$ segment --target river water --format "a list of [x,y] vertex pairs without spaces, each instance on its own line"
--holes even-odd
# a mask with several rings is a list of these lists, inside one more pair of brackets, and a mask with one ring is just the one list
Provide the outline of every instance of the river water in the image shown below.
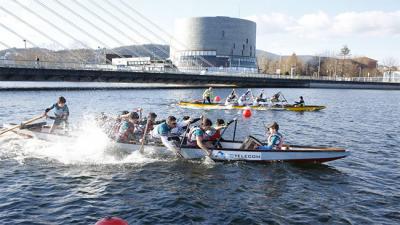
[[[308,104],[327,105],[326,109],[319,112],[254,111],[250,119],[242,119],[240,111],[182,109],[176,105],[178,99],[200,98],[203,89],[181,89],[175,90],[48,91],[0,92],[0,123],[17,122],[37,116],[61,95],[65,96],[71,113],[71,124],[84,130],[74,143],[51,143],[19,137],[12,133],[0,136],[0,224],[93,224],[100,218],[111,215],[123,218],[131,224],[400,224],[400,91],[313,89],[265,89],[268,95],[281,90],[289,101],[296,101],[301,94]],[[287,163],[258,164],[234,163],[191,162],[154,152],[141,155],[137,153],[126,155],[110,154],[105,147],[107,142],[102,133],[93,124],[93,117],[100,112],[115,114],[123,110],[130,110],[141,106],[145,112],[154,111],[162,118],[173,114],[179,118],[185,115],[199,116],[203,113],[214,120],[218,118],[229,120],[235,117],[239,118],[237,138],[242,139],[251,133],[261,138],[264,132],[263,126],[273,121],[278,122],[287,142],[291,144],[332,146],[345,148],[352,152],[349,157],[321,165],[295,165]],[[214,90],[214,94],[224,97],[231,90],[221,88]],[[226,131],[226,139],[232,138],[232,128]],[[246,89],[237,89],[242,93]],[[253,89],[257,93],[261,89]]]

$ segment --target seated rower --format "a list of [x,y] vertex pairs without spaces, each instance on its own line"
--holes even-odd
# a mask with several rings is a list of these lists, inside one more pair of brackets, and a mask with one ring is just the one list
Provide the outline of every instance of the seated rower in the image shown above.
[[47,117],[48,112],[53,109],[54,109],[54,121],[49,131],[49,133],[51,133],[55,130],[53,129],[60,128],[62,125],[64,130],[66,128],[68,124],[69,110],[67,105],[66,104],[66,99],[62,96],[60,96],[57,102],[48,108],[46,108],[44,113],[43,115]]
[[237,104],[238,98],[237,94],[236,93],[235,89],[233,89],[231,93],[228,96],[225,102],[225,105],[233,105]]
[[278,93],[274,94],[270,99],[271,102],[279,102],[280,100],[279,99],[280,95],[279,91]]
[[298,102],[296,101],[294,105],[295,106],[301,107],[305,106],[305,104],[304,100],[302,96],[300,96],[300,98]]
[[122,143],[130,143],[135,141],[135,132],[137,129],[138,122],[139,118],[139,114],[136,112],[131,112],[127,115],[123,115],[121,119],[121,124],[120,122],[119,128],[115,136],[116,141]]
[[[208,131],[206,131],[207,136],[208,134],[208,140],[215,146],[216,143],[217,145],[218,140],[222,139],[221,134],[221,130],[226,127],[225,125],[225,121],[222,119],[217,119],[216,123],[217,124]],[[222,146],[219,142],[217,148],[222,148]]]
[[238,104],[239,106],[243,106],[251,104],[254,100],[253,93],[252,95],[251,89],[248,89],[243,95],[242,94],[238,100]]
[[267,127],[269,131],[269,135],[267,139],[267,145],[264,145],[256,147],[256,149],[261,150],[281,150],[283,143],[283,136],[278,132],[279,128],[279,125],[275,122],[274,122],[269,126]]
[[264,97],[264,90],[261,90],[260,94],[256,97],[254,102],[253,105],[257,106],[261,104],[266,102],[266,99]]
[[208,149],[213,147],[211,142],[208,139],[206,132],[210,130],[212,125],[212,123],[210,119],[202,119],[202,123],[201,123],[200,127],[192,127],[187,137],[187,144],[194,147],[196,146],[202,149],[208,153],[209,155],[211,151]]
[[161,141],[163,145],[172,151],[175,151],[176,149],[172,143],[168,139],[169,136],[171,136],[171,130],[177,126],[177,122],[175,117],[173,116],[169,116],[166,121],[162,123],[155,126],[151,133],[151,135],[153,139]]
[[158,123],[156,122],[157,114],[153,112],[150,112],[146,118],[142,119],[139,123],[139,128],[142,135],[147,125],[147,130],[146,132],[147,134],[154,129],[154,126]]

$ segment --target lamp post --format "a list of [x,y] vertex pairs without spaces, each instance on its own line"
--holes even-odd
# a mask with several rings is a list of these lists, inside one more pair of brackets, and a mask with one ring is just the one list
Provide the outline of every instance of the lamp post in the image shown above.
[[23,39],[25,50],[27,46],[26,45],[27,40],[25,38],[24,41]]
[[97,60],[97,64],[100,64],[100,59],[101,49],[99,45],[98,47],[96,57],[97,55],[96,59],[97,58],[96,62]]
[[321,63],[321,57],[319,54],[319,56],[318,59],[319,57],[318,64],[318,79],[320,77],[320,73]]

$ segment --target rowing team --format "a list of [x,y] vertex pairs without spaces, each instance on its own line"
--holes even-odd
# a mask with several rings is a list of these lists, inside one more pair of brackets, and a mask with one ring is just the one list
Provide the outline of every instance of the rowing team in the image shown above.
[[[181,146],[183,143],[180,138],[186,139],[186,145],[194,147],[198,147],[208,152],[212,148],[221,148],[219,141],[221,140],[222,130],[227,126],[223,119],[216,120],[215,127],[209,118],[202,117],[198,118],[193,118],[186,116],[178,121],[175,116],[168,116],[167,120],[156,121],[157,115],[153,112],[148,113],[147,118],[141,118],[142,113],[142,109],[140,109],[131,112],[125,111],[116,118],[107,116],[103,113],[96,119],[97,123],[105,132],[109,137],[117,142],[124,143],[142,143],[146,142],[161,143],[170,150],[175,150],[177,146]],[[50,130],[51,133],[56,128],[64,125],[64,129],[67,124],[69,115],[69,111],[64,97],[59,97],[58,102],[46,109],[44,114],[46,117],[50,110],[54,109],[54,122]],[[258,149],[263,150],[280,149],[283,143],[283,136],[278,132],[279,126],[276,122],[267,128],[269,131],[268,144],[264,146],[258,146]],[[189,126],[200,120],[200,126]]]
[[[274,94],[271,98],[267,98],[264,92],[264,90],[261,90],[260,94],[255,97],[252,92],[250,88],[243,94],[239,96],[236,92],[236,91],[237,90],[233,89],[227,97],[225,103],[225,105],[235,105],[242,106],[251,105],[255,106],[262,105],[268,102],[268,101],[272,103],[287,102],[287,100],[286,100],[281,92]],[[207,103],[212,104],[213,89],[214,88],[210,87],[204,91],[203,94],[203,104]],[[304,106],[305,104],[304,100],[302,96],[300,96],[300,100],[293,105],[298,106]]]

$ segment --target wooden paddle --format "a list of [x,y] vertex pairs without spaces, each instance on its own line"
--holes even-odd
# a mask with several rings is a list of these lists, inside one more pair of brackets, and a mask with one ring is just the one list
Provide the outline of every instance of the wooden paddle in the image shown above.
[[141,145],[139,151],[142,155],[144,152],[144,146],[146,135],[148,128],[149,122],[150,124],[150,119],[147,119],[147,120],[143,136],[141,141]]
[[35,117],[27,121],[25,121],[18,125],[16,125],[12,127],[6,129],[0,132],[0,136],[1,135],[9,131],[11,131],[15,129],[19,128],[27,124],[31,123],[44,117],[45,117],[45,115],[42,115]]

